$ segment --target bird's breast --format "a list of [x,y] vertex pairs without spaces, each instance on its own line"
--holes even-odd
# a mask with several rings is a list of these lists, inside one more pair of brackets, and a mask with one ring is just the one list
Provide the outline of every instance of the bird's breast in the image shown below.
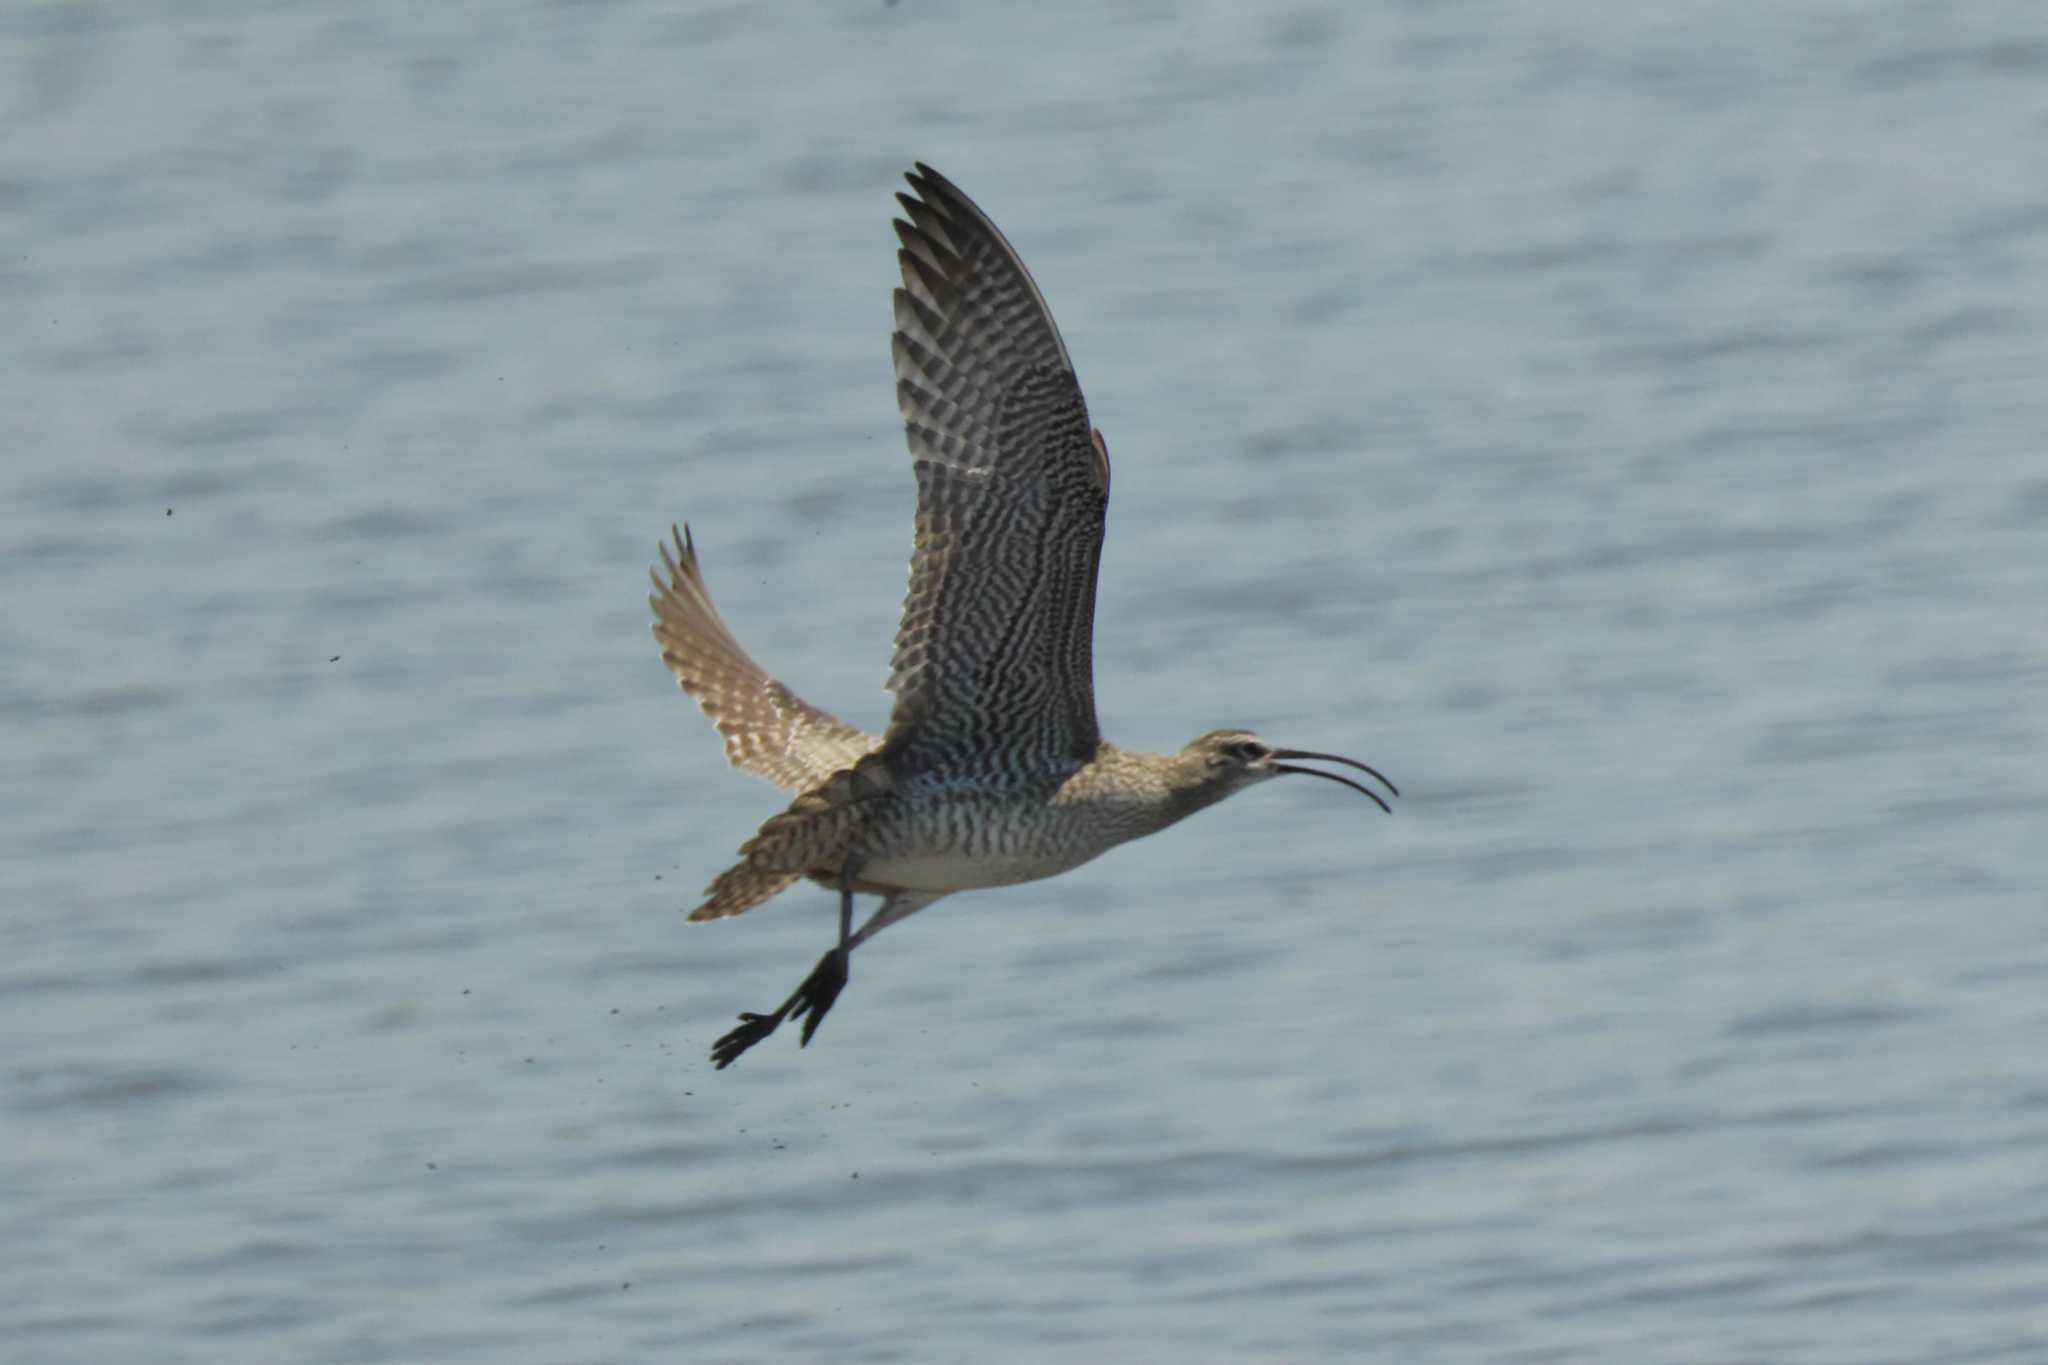
[[903,851],[871,857],[860,864],[859,881],[890,887],[924,891],[949,891],[1010,885],[1055,876],[1095,856],[1095,849],[1077,856],[1067,851],[1048,851],[976,854],[958,850]]
[[1054,876],[1091,860],[1116,842],[1097,823],[1043,801],[984,795],[904,804],[866,829],[858,876],[864,881],[915,890],[960,890],[1008,885]]

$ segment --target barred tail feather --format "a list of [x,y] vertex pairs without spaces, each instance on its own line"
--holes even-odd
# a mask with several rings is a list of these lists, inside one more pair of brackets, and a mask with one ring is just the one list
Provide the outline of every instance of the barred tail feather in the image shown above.
[[707,888],[705,902],[690,912],[687,918],[693,923],[738,915],[770,899],[799,879],[799,875],[766,871],[744,860],[720,875]]

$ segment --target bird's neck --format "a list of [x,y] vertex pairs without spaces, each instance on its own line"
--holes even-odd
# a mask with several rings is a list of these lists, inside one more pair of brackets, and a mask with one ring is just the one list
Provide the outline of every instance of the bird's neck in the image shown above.
[[1067,780],[1055,799],[1058,804],[1087,807],[1124,841],[1158,832],[1217,801],[1222,795],[1191,782],[1179,756],[1123,750],[1103,740],[1094,758]]

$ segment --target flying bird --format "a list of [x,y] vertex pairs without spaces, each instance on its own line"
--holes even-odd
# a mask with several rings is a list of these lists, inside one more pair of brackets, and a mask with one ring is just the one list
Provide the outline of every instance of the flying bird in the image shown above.
[[[948,179],[918,162],[895,224],[903,286],[894,291],[893,364],[918,493],[909,583],[888,685],[896,700],[885,734],[867,733],[810,704],[764,670],[733,636],[707,591],[692,536],[672,529],[650,597],[662,659],[722,733],[729,762],[798,794],[740,848],[740,860],[712,881],[691,922],[738,916],[806,878],[839,893],[838,940],[784,1003],[770,1014],[747,1012],[710,1050],[721,1070],[790,1019],[802,1019],[805,1046],[848,982],[850,954],[875,934],[956,892],[1054,877],[1262,782],[1297,773],[1340,783],[1391,809],[1370,787],[1302,761],[1346,765],[1399,792],[1377,769],[1338,755],[1279,747],[1244,729],[1208,730],[1171,755],[1121,750],[1099,734],[1093,688],[1092,637],[1097,573],[1110,488],[1108,447],[1093,427],[1067,350],[1044,299],[1020,258],[989,217]],[[855,931],[856,894],[883,898]]]

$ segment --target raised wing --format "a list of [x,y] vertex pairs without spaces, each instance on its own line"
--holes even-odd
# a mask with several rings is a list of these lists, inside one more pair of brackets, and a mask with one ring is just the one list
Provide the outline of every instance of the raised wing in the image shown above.
[[952,183],[920,162],[908,179],[918,196],[898,195],[908,219],[895,222],[904,287],[896,291],[893,353],[899,400],[919,488],[914,549],[889,686],[897,696],[885,746],[897,771],[962,770],[1031,757],[1088,760],[1099,742],[1092,681],[1092,631],[1095,591],[1110,479],[1106,448],[1090,426],[1083,396],[1053,318],[1023,263],[993,223]]
[[729,762],[787,789],[808,788],[878,747],[882,741],[809,704],[765,672],[737,642],[719,614],[703,582],[691,538],[672,529],[674,552],[666,542],[660,548],[668,579],[650,571],[655,590],[648,599],[656,618],[652,629],[665,661],[684,691],[694,698],[723,734]]

